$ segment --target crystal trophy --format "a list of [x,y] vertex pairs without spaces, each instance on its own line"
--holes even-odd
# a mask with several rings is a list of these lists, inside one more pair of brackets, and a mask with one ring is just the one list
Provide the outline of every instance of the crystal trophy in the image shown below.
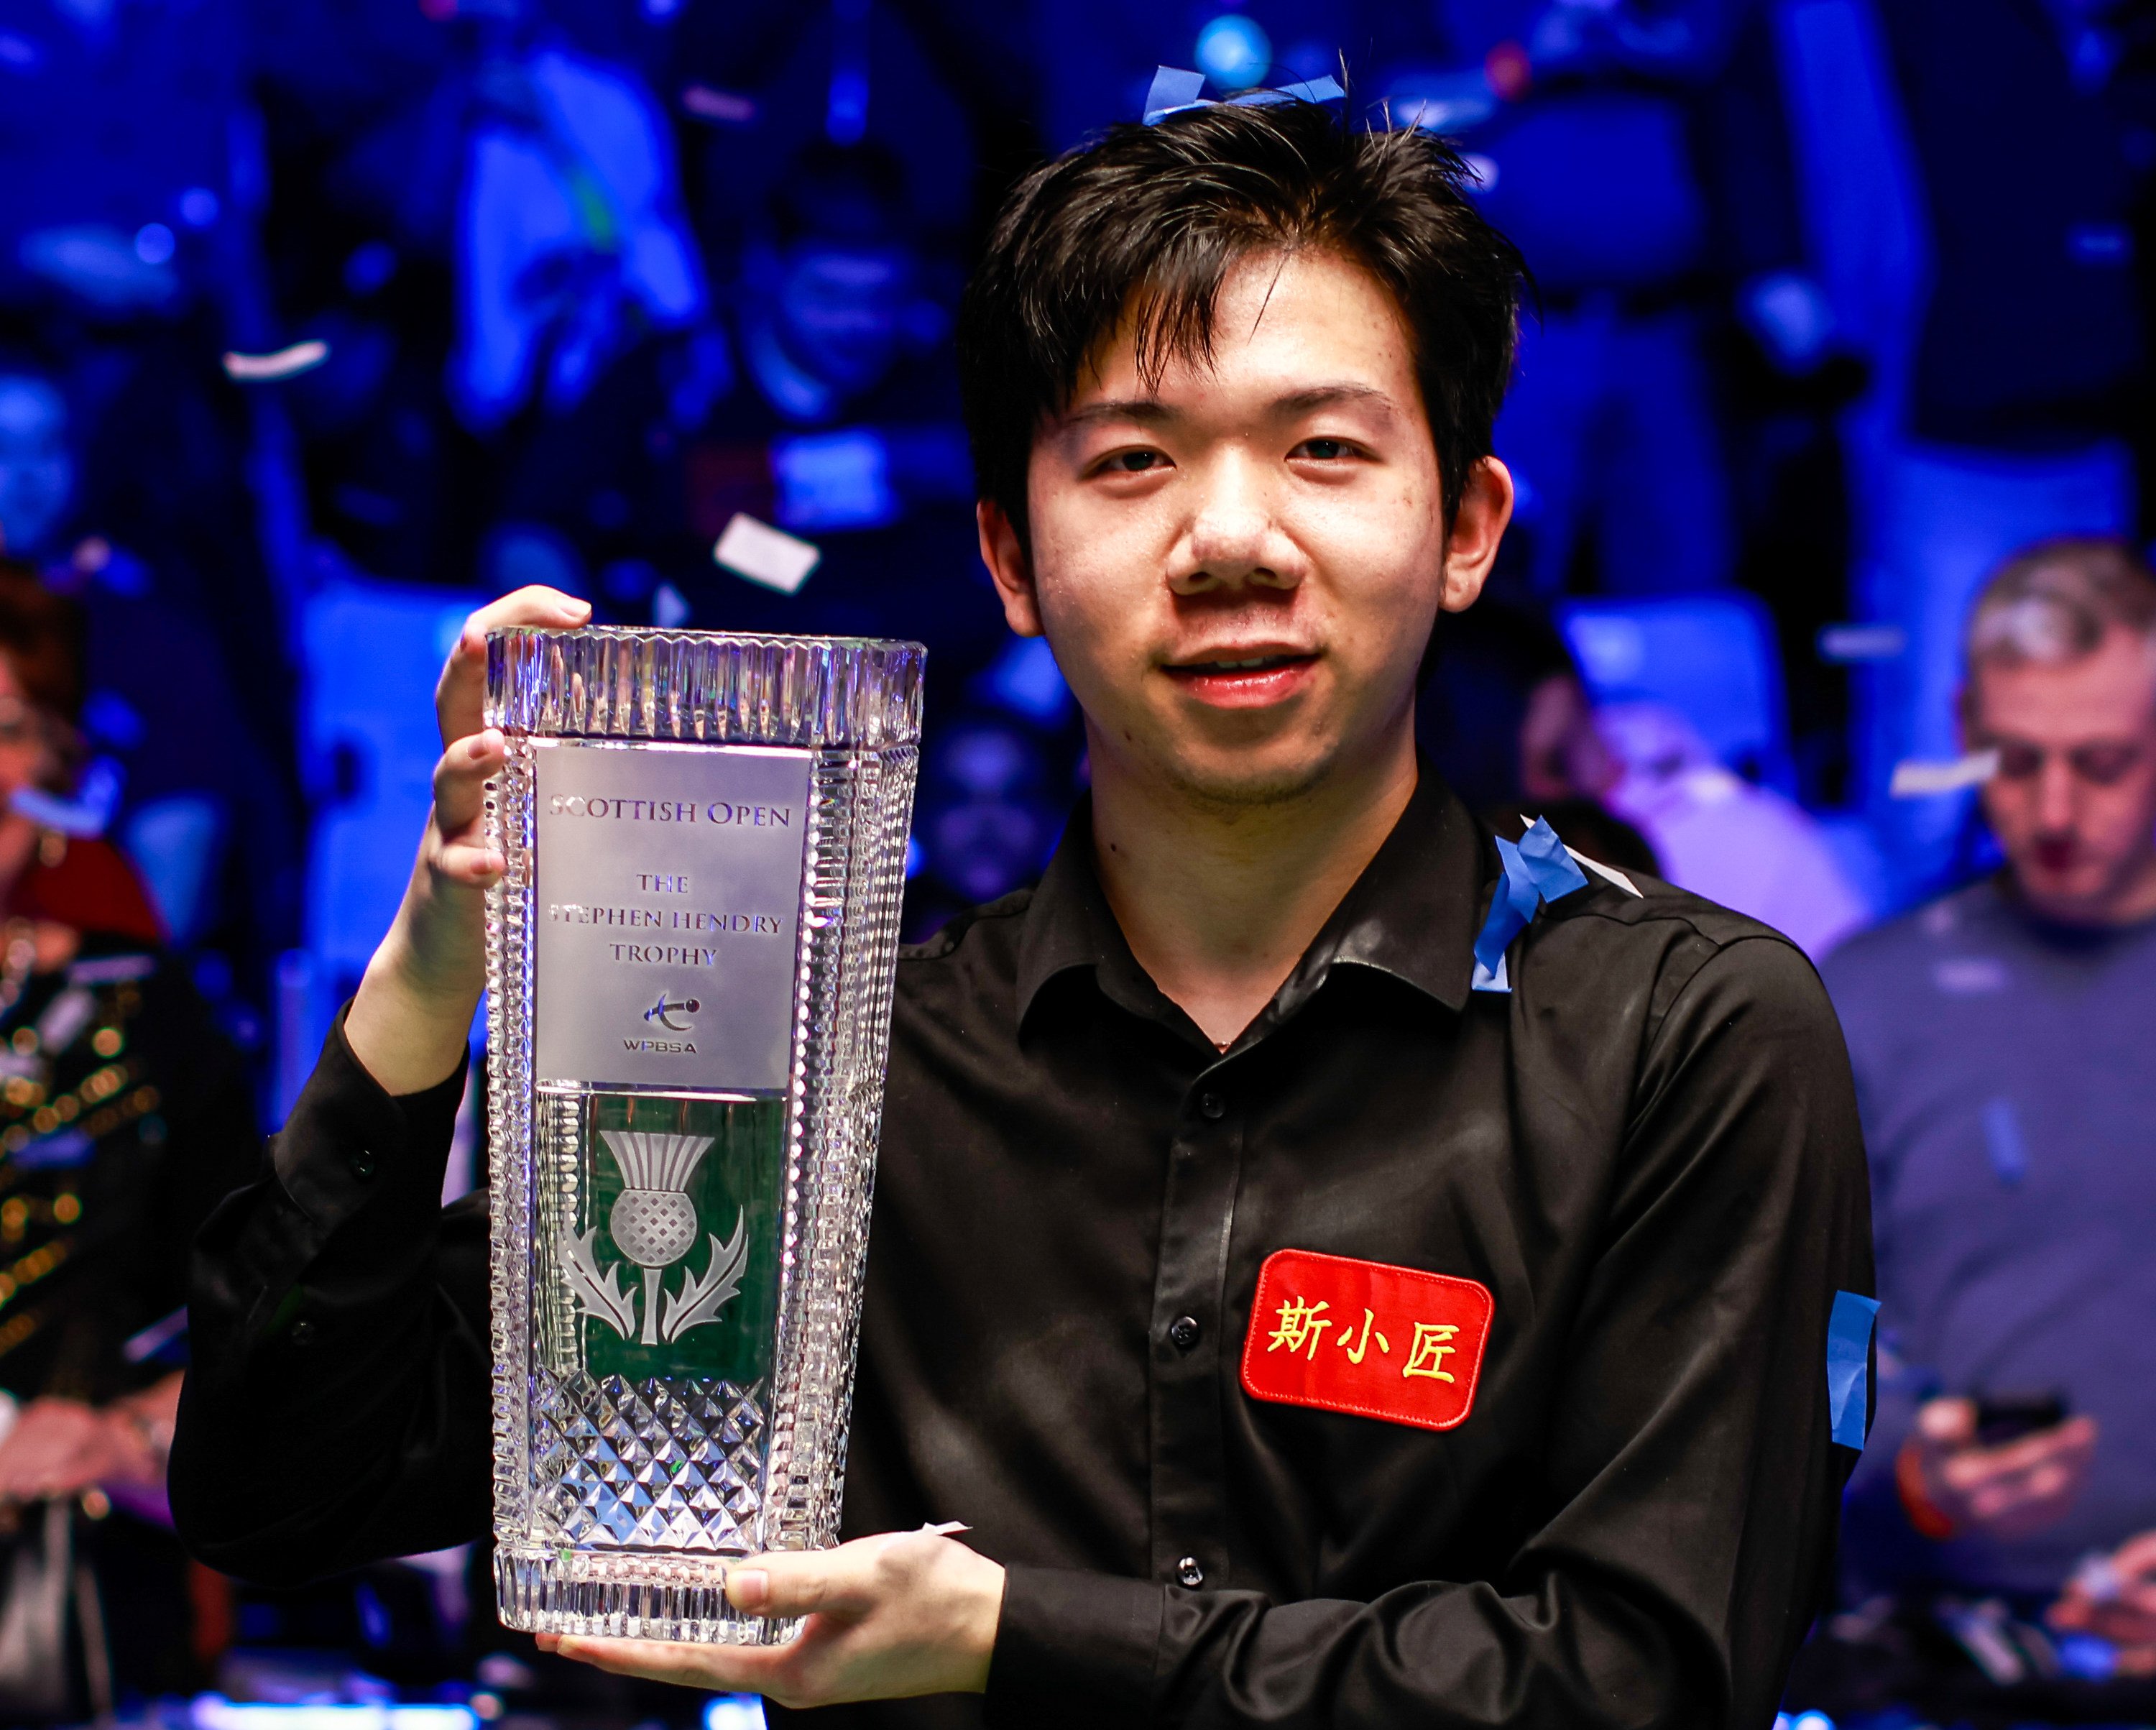
[[593,629],[504,631],[490,637],[486,719],[507,737],[506,765],[488,792],[488,832],[509,865],[487,904],[495,1524],[498,1604],[508,1625],[535,1631],[757,1644],[790,1638],[795,1625],[734,1611],[722,1589],[731,1558],[836,1543],[871,1183],[885,1077],[903,869],[917,758],[923,649],[903,642]]

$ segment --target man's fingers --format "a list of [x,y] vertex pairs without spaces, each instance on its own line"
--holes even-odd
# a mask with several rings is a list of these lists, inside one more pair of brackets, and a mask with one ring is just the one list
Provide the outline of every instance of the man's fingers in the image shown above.
[[2112,1556],[2113,1565],[2122,1575],[2156,1581],[2156,1530],[2138,1534],[2121,1545]]
[[1918,1411],[1917,1428],[1921,1440],[1936,1448],[1948,1449],[1966,1447],[1975,1440],[1975,1409],[1973,1402],[1964,1398],[1945,1398],[1928,1401]]
[[560,1656],[582,1661],[606,1672],[731,1692],[769,1693],[787,1666],[790,1649],[561,1636],[553,1648]]
[[470,614],[445,664],[437,687],[438,720],[444,742],[477,731],[482,721],[486,660],[485,638],[490,631],[521,626],[544,629],[575,629],[588,622],[592,610],[588,602],[546,586],[533,585],[512,592]]
[[2055,1466],[2077,1474],[2092,1453],[2098,1434],[2094,1420],[2084,1416],[1994,1448],[1964,1448],[1949,1455],[1939,1469],[1942,1478],[1950,1489],[1973,1496],[1988,1487]]
[[452,742],[438,761],[433,779],[436,824],[445,837],[458,837],[477,823],[483,812],[485,783],[501,769],[505,755],[503,735],[491,728]]
[[506,872],[506,863],[502,853],[481,843],[451,842],[444,844],[434,857],[434,869],[440,876],[463,887],[489,888]]
[[821,1612],[844,1614],[865,1607],[866,1600],[856,1557],[847,1554],[852,1545],[829,1551],[773,1553],[752,1558],[729,1569],[726,1589],[729,1599],[737,1609],[760,1615],[779,1618],[803,1616]]

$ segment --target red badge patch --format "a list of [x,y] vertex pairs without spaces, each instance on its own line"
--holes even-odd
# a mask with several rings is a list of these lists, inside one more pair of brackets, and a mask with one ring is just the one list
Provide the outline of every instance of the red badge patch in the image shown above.
[[1439,1430],[1456,1427],[1471,1409],[1494,1305],[1490,1291],[1477,1281],[1290,1248],[1272,1253],[1260,1269],[1240,1376],[1245,1392],[1257,1399],[1351,1414]]

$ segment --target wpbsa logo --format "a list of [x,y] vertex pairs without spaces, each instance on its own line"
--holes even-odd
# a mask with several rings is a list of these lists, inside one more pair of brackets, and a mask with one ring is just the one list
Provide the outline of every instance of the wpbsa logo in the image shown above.
[[[700,1000],[691,996],[671,1001],[663,989],[654,1006],[643,1013],[644,1022],[674,1034],[686,1034],[694,1031],[689,1019],[701,1010]],[[666,1055],[695,1055],[697,1050],[693,1040],[624,1036],[624,1047],[628,1052]]]

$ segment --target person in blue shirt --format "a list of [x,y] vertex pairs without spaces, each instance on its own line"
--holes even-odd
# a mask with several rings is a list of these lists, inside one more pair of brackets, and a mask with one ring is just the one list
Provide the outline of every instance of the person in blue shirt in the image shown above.
[[[2148,1041],[2156,1019],[2156,575],[2123,542],[2075,537],[2039,543],[2006,562],[1980,591],[1966,629],[1961,722],[1966,749],[1992,757],[1983,812],[2006,858],[2005,869],[1850,942],[1823,968],[1851,1045],[1873,1173],[1882,1346],[1879,1419],[1851,1488],[1844,1545],[1855,1591],[1933,1605],[1995,1598],[2054,1642],[2070,1631],[2105,1639],[2087,1672],[2156,1675],[2156,1070]],[[1991,1677],[2009,1681],[2020,1651],[2035,1676],[2050,1662],[2023,1639]],[[2021,1402],[2021,1435],[1995,1418],[2009,1397]]]

